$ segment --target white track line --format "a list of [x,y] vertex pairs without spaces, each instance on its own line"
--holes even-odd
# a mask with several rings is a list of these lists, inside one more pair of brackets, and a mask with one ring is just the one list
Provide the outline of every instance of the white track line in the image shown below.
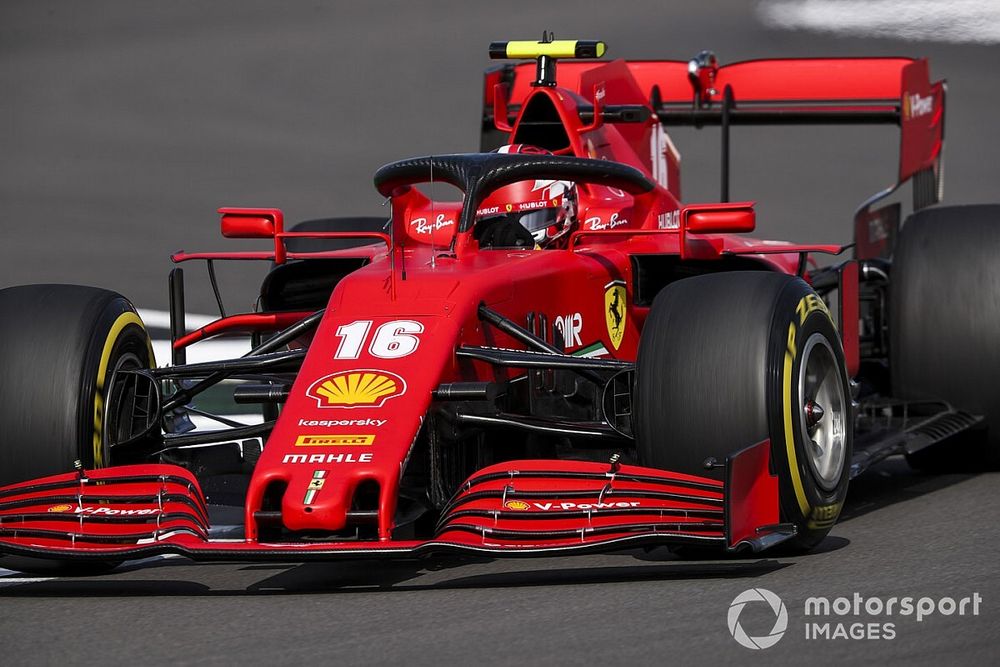
[[758,15],[765,24],[772,27],[793,30],[803,29],[852,36],[876,37],[910,41],[992,44],[1000,43],[1000,1],[992,0],[766,0],[758,6]]
[[[170,326],[170,315],[168,311],[154,310],[139,308],[138,312],[144,323],[149,328],[155,328],[169,330]],[[201,327],[219,318],[218,316],[205,315],[185,313],[185,324],[189,330]]]
[[[188,348],[187,363],[195,363],[240,357],[250,351],[249,337],[241,336],[236,338],[214,339],[200,342]],[[171,357],[171,342],[157,335],[164,330],[169,331],[169,312],[146,309],[137,309],[147,329],[154,330],[152,343],[155,357],[159,366],[169,365]],[[212,316],[186,313],[185,320],[188,330],[203,326],[218,318]],[[226,428],[221,424],[207,417],[191,414],[190,419],[198,429],[211,430]],[[262,414],[227,414],[229,418],[248,425],[262,423],[263,419]]]
[[[209,431],[229,428],[210,418],[194,414],[188,415],[195,427],[201,431]],[[243,424],[252,425],[263,423],[263,418],[262,414],[227,414],[223,415],[232,420]]]
[[23,572],[0,568],[0,588],[4,588],[9,587],[26,584],[43,582],[48,581],[53,579],[53,577],[47,577],[25,576]]
[[[198,343],[188,348],[187,359],[188,363],[195,363],[240,357],[251,349],[248,337],[243,336],[236,338],[213,339]],[[138,312],[147,328],[153,330],[153,351],[159,366],[168,365],[171,358],[171,348],[169,339],[156,335],[161,331],[169,332],[170,319],[169,312],[139,308]],[[219,318],[214,316],[185,313],[185,324],[189,331],[203,326]]]
[[23,577],[18,577],[14,578],[0,578],[0,588],[12,587],[14,586],[51,581],[55,578],[51,577],[41,578]]
[[[21,576],[25,573],[4,568],[0,568],[0,588],[55,580],[61,577],[49,577]],[[177,554],[163,554],[161,555],[153,556],[140,559],[127,561],[125,567],[132,569],[139,566],[166,559],[179,559],[184,557]]]
[[[248,341],[231,340],[211,340],[202,342],[189,347],[187,353],[187,363],[198,363],[217,360],[238,358],[247,353],[251,348]],[[170,364],[171,356],[171,345],[169,340],[160,340],[154,339],[152,343],[155,357],[158,366],[165,366]]]

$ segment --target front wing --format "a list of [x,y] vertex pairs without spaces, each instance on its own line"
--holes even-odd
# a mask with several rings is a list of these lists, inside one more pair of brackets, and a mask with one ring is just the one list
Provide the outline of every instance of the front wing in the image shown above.
[[731,550],[763,550],[794,535],[795,527],[779,523],[778,480],[769,470],[770,443],[766,440],[727,458],[725,481],[635,466],[559,460],[531,460],[507,462],[483,468],[466,481],[442,512],[434,537],[429,540],[266,542],[212,537],[206,501],[195,477],[185,469],[169,465],[135,465],[57,475],[0,489],[0,554],[62,560],[125,560],[174,553],[196,560],[325,560],[366,557],[411,557],[446,552],[523,556],[617,550],[636,546],[699,545]]

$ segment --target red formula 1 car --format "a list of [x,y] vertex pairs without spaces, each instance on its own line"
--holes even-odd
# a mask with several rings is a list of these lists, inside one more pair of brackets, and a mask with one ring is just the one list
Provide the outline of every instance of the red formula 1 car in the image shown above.
[[[0,426],[0,553],[96,567],[152,554],[177,553],[196,559],[312,559],[413,555],[449,551],[512,555],[564,553],[654,545],[760,551],[780,544],[806,550],[821,541],[839,516],[850,478],[881,457],[902,452],[922,466],[951,451],[956,434],[979,431],[987,459],[997,458],[1000,403],[991,375],[998,365],[1000,216],[997,207],[927,208],[939,199],[945,87],[929,81],[927,61],[900,58],[756,60],[720,67],[707,51],[690,61],[602,62],[603,42],[544,41],[493,43],[492,57],[520,61],[487,71],[481,153],[412,158],[386,165],[374,175],[377,191],[391,199],[391,218],[314,220],[285,230],[280,210],[222,208],[224,237],[270,239],[268,252],[177,254],[173,261],[263,260],[270,263],[256,312],[227,316],[191,332],[185,328],[183,270],[170,273],[173,363],[156,368],[143,323],[126,298],[100,289],[37,284],[0,291]],[[894,124],[902,130],[898,185],[912,181],[913,215],[901,226],[901,208],[895,186],[865,202],[856,215],[856,243],[850,247],[753,240],[754,206],[725,201],[729,128],[735,124]],[[721,126],[724,163],[722,203],[681,204],[679,155],[665,129],[676,125]],[[260,424],[211,415],[224,429],[193,428],[190,416],[207,414],[202,397],[223,389],[232,401],[260,405]],[[212,336],[251,333],[254,349],[240,358],[187,364],[186,349]],[[461,201],[433,201],[416,185],[445,182],[461,191]],[[242,505],[238,521],[219,519],[227,502]],[[809,260],[817,253],[837,256],[826,269]]]

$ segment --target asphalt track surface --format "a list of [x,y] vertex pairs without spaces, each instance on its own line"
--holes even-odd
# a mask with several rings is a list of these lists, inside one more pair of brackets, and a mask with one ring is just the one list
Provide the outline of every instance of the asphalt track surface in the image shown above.
[[[279,206],[291,220],[332,215],[375,214],[382,209],[369,179],[376,167],[397,157],[475,149],[486,43],[494,39],[535,37],[546,27],[561,37],[602,37],[616,56],[685,58],[710,47],[726,62],[768,55],[927,55],[935,78],[949,78],[945,200],[958,204],[998,200],[1000,133],[995,132],[1000,48],[984,45],[919,43],[770,30],[762,25],[750,2],[501,3],[15,2],[0,3],[0,285],[62,281],[116,288],[146,308],[164,308],[169,251],[232,247],[218,236],[215,208],[221,205]],[[0,572],[0,664],[141,664],[330,663],[640,664],[814,661],[994,662],[1000,634],[1000,515],[996,474],[920,475],[894,459],[854,482],[843,520],[813,555],[688,562],[660,552],[529,560],[438,560],[384,564],[194,565],[182,559],[159,560],[92,579],[36,580]],[[760,235],[800,241],[846,242],[854,204],[894,180],[897,135],[890,129],[837,131],[740,129],[734,132],[734,197],[758,199]],[[805,639],[803,604],[807,596],[850,597],[983,597],[979,616],[825,618],[831,622],[894,622],[895,639]],[[774,648],[756,652],[738,646],[727,631],[727,610],[739,592],[764,587],[783,598],[790,617],[786,634]],[[685,161],[685,200],[711,199],[717,193],[717,138],[709,131],[675,136]],[[261,269],[240,265],[222,281],[235,309],[253,300]],[[750,636],[766,635],[775,621],[763,605],[750,605],[739,619]],[[212,301],[191,272],[189,309],[211,313]]]

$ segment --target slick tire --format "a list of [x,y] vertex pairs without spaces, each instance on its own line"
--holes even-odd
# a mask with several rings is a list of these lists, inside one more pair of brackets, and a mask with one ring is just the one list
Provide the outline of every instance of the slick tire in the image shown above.
[[666,286],[654,300],[640,340],[635,389],[635,434],[640,462],[647,466],[722,479],[722,469],[707,471],[703,465],[710,456],[721,462],[729,455],[770,437],[772,468],[779,478],[781,518],[795,525],[798,533],[788,546],[795,550],[808,550],[824,539],[839,515],[848,487],[853,437],[851,406],[841,341],[823,301],[799,278],[777,273],[752,271],[720,273],[684,279]]
[[987,433],[949,440],[907,457],[913,467],[929,470],[958,467],[1000,467],[1000,386],[997,382],[1000,359],[1000,204],[930,208],[912,215],[903,226],[893,257],[890,290],[890,365],[893,396],[909,400],[935,399],[947,401],[956,408],[985,417]]
[[130,302],[119,294],[102,289],[69,285],[31,285],[0,289],[0,486],[73,470],[77,460],[87,469],[106,467],[112,463],[107,440],[106,400],[115,371],[124,368],[149,368],[154,361],[150,341],[143,324]]

